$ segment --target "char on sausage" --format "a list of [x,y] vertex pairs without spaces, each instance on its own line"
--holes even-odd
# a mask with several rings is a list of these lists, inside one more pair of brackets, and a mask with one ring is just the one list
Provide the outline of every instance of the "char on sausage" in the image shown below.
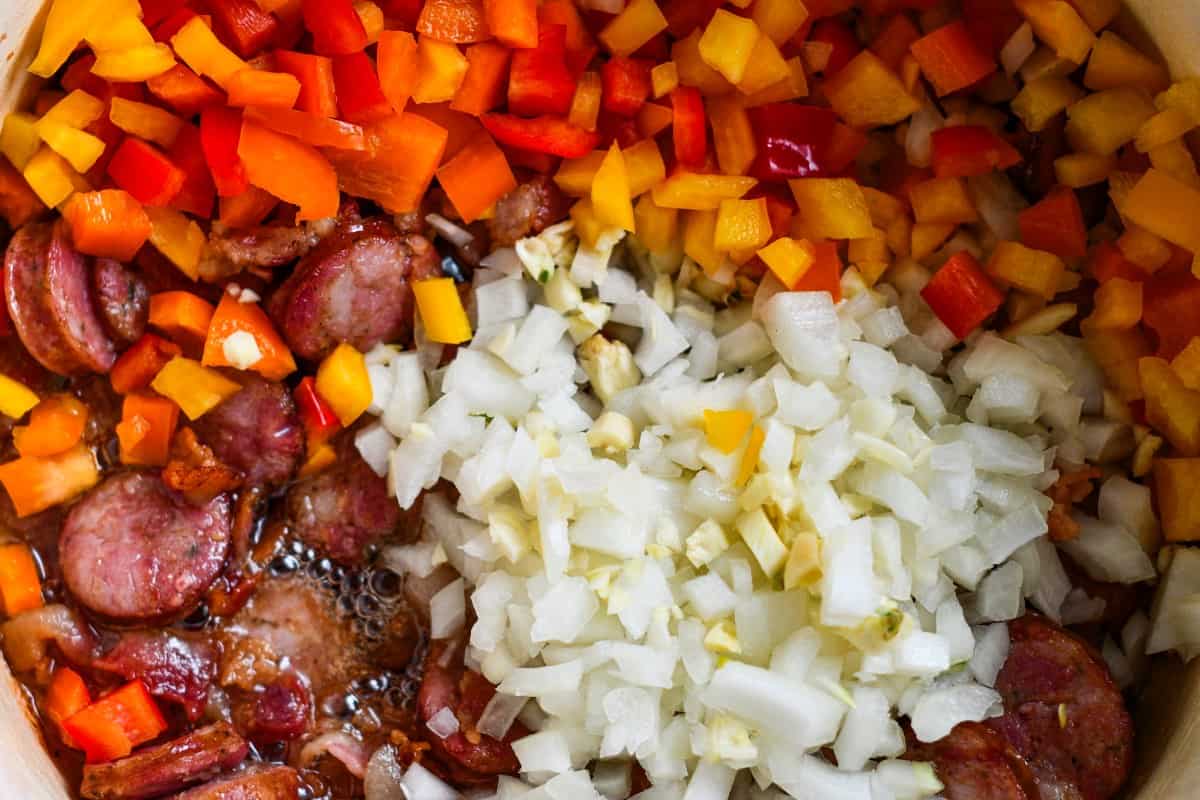
[[934,743],[920,743],[909,733],[909,747],[904,758],[931,762],[944,786],[943,794],[946,800],[1034,800],[1027,793],[1008,755],[1006,741],[984,724],[965,721],[956,726],[949,735]]
[[128,680],[140,679],[152,695],[181,705],[190,720],[200,719],[207,702],[210,687],[216,674],[216,647],[204,638],[184,638],[161,630],[156,631],[132,631],[124,633],[115,645],[91,663],[94,668],[119,675]]
[[174,800],[295,800],[299,797],[300,785],[298,773],[294,769],[284,766],[256,766],[177,795]]
[[249,745],[228,723],[219,722],[191,732],[174,740],[144,749],[112,762],[84,766],[80,795],[87,800],[141,800],[158,797],[213,778],[222,772],[240,764],[249,752]]

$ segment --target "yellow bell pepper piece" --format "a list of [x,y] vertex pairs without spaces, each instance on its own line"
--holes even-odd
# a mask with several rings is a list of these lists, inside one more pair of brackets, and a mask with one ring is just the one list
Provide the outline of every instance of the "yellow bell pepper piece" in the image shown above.
[[628,56],[640,48],[668,26],[667,20],[654,0],[631,0],[621,12],[605,26],[599,35],[601,41],[609,51],[618,56]]
[[574,224],[575,230],[582,243],[589,247],[594,247],[599,238],[604,231],[605,226],[597,219],[590,197],[585,196],[572,206],[569,212],[569,216]]
[[607,226],[617,227],[633,233],[635,224],[629,176],[626,169],[625,160],[618,145],[614,142],[605,155],[593,181],[590,194],[593,208],[598,221]]
[[1075,150],[1105,155],[1114,153],[1123,145],[1133,140],[1144,123],[1154,115],[1155,108],[1149,96],[1137,89],[1117,88],[1094,93],[1078,101],[1067,109],[1068,120],[1066,130],[1068,140]]
[[807,240],[782,237],[757,251],[757,255],[778,279],[788,288],[794,287],[815,262],[815,249],[811,242]]
[[950,224],[959,224],[978,221],[978,214],[962,180],[958,178],[934,178],[915,185],[909,193],[916,221]]
[[426,336],[430,341],[447,344],[459,344],[470,339],[472,334],[470,324],[453,280],[448,277],[416,281],[413,285],[418,311],[425,328]]
[[1092,30],[1071,5],[1063,0],[1013,0],[1017,10],[1030,24],[1037,38],[1051,47],[1057,55],[1078,65],[1084,63],[1096,39]]
[[766,198],[759,198],[751,200],[722,200],[718,213],[714,237],[715,249],[727,252],[739,250],[757,250],[771,240],[772,230]]
[[655,203],[651,195],[643,195],[638,201],[634,209],[635,222],[638,237],[648,250],[654,253],[665,253],[677,246],[678,226],[678,209],[662,208]]
[[946,242],[953,233],[956,227],[956,223],[928,222],[917,222],[911,226],[909,242],[909,255],[916,260],[920,260],[932,254]]
[[6,116],[0,132],[0,154],[4,155],[15,168],[22,171],[40,147],[41,141],[36,129],[36,118],[25,112],[12,112]]
[[781,46],[797,33],[810,15],[801,0],[755,0],[752,13],[752,19],[762,32],[766,35],[777,45]]
[[1200,337],[1194,337],[1189,343],[1171,362],[1171,368],[1178,375],[1180,379],[1189,389],[1200,390]]
[[752,94],[766,89],[790,77],[790,67],[773,41],[761,31],[752,50],[742,78],[737,84],[739,91],[746,94]]
[[1118,331],[1087,329],[1082,330],[1084,341],[1090,355],[1105,374],[1107,385],[1115,391],[1122,401],[1129,402],[1140,399],[1143,395],[1138,366],[1139,359],[1150,354],[1151,349],[1145,335],[1139,327]]
[[319,445],[308,457],[298,472],[298,477],[305,478],[315,474],[336,462],[337,458],[336,452],[332,446],[327,442]]
[[1022,121],[1031,132],[1040,132],[1056,116],[1084,97],[1084,91],[1065,77],[1044,77],[1027,82],[1011,103],[1011,109]]
[[1104,330],[1121,330],[1131,328],[1141,320],[1143,307],[1143,283],[1119,278],[1113,278],[1099,285],[1094,295],[1095,306],[1092,314],[1083,321],[1083,326],[1093,329]]
[[412,96],[415,103],[434,103],[447,101],[453,99],[466,74],[469,64],[465,56],[455,44],[435,40],[422,35],[418,43],[418,70],[417,81]]
[[1078,64],[1067,59],[1059,57],[1052,49],[1044,45],[1039,45],[1021,68],[1018,75],[1027,83],[1045,78],[1060,78],[1068,76],[1078,68]]
[[47,145],[66,160],[74,170],[80,173],[87,172],[99,159],[105,149],[105,144],[101,139],[86,132],[60,123],[47,123],[42,122],[38,127],[40,135]]
[[599,73],[592,71],[586,71],[580,76],[568,115],[568,121],[577,127],[590,131],[595,131],[602,100],[602,81]]
[[605,151],[595,150],[582,157],[573,159],[564,159],[561,164],[553,179],[562,191],[570,196],[581,197],[590,195],[592,182],[606,154]]
[[683,171],[678,171],[654,187],[652,193],[655,203],[662,207],[693,210],[716,210],[723,199],[739,199],[757,184],[757,180],[751,177],[694,173]]
[[739,409],[719,411],[706,408],[703,413],[706,439],[709,445],[720,452],[727,455],[735,451],[753,424],[753,415],[748,411]]
[[108,81],[121,82],[141,82],[165,73],[175,66],[177,62],[169,47],[161,42],[124,51],[112,51],[99,54],[91,72]]
[[728,81],[736,85],[742,81],[759,36],[758,27],[752,20],[738,16],[724,9],[719,9],[708,24],[699,41],[699,52],[705,63],[718,72]]
[[1200,393],[1187,388],[1164,359],[1148,357],[1140,359],[1138,366],[1145,397],[1145,411],[1148,422],[1165,436],[1168,441],[1184,455],[1193,456],[1200,454]]
[[628,177],[631,197],[638,197],[663,181],[666,176],[666,168],[660,149],[652,137],[640,141],[622,152]]
[[1163,535],[1167,542],[1183,542],[1200,540],[1200,494],[1195,490],[1200,483],[1200,458],[1158,458],[1154,460],[1153,473],[1155,484],[1155,495],[1158,505]]
[[808,96],[809,90],[806,71],[801,57],[795,56],[787,61],[789,72],[788,76],[771,86],[742,98],[742,104],[746,109],[770,103],[786,102]]
[[225,377],[217,370],[202,366],[198,361],[177,355],[159,371],[151,383],[151,388],[176,403],[191,421],[199,418],[242,389],[241,385]]
[[[342,343],[320,363],[316,374],[315,387],[318,395],[328,403],[344,427],[348,427],[364,413],[370,405],[373,397],[372,389],[363,354],[347,343]],[[452,279],[438,279],[450,283],[450,289],[457,298]],[[420,281],[413,286],[420,287],[422,283],[430,283],[434,281]],[[421,296],[418,290],[417,298],[419,304]]]
[[905,214],[905,204],[896,197],[892,195],[872,187],[863,187],[863,192],[868,204],[872,222],[876,227],[885,228],[891,224],[899,217]]
[[206,236],[196,221],[179,211],[164,207],[145,207],[151,223],[150,243],[164,256],[192,280],[199,280],[199,263],[207,242]]
[[109,14],[110,10],[102,3],[98,3],[93,0],[54,0],[50,7],[37,54],[29,68],[30,72],[44,78],[50,78],[62,66],[83,40],[86,33],[94,28],[97,22]]
[[14,420],[18,420],[40,402],[37,394],[21,383],[5,375],[0,374],[0,413]]
[[1092,50],[1084,77],[1084,86],[1094,91],[1125,87],[1142,89],[1153,94],[1163,91],[1169,86],[1170,80],[1167,71],[1163,65],[1145,55],[1111,31],[1103,31]]
[[155,143],[167,150],[171,147],[184,125],[183,120],[167,111],[158,107],[119,97],[114,97],[111,102],[109,117],[114,125],[127,133]]
[[831,106],[850,126],[866,128],[893,124],[911,116],[921,105],[905,87],[900,78],[869,50],[863,50],[833,76],[824,81],[823,90]]
[[1099,155],[1091,153],[1072,153],[1054,160],[1056,177],[1059,183],[1072,188],[1081,188],[1105,181],[1116,168],[1117,162],[1115,155]]
[[997,245],[985,268],[986,272],[999,282],[1048,300],[1052,299],[1059,290],[1059,286],[1066,269],[1063,260],[1051,253],[1030,248],[1017,242],[1001,241]]
[[221,42],[207,25],[201,17],[197,16],[188,21],[170,40],[175,52],[193,71],[208,77],[224,88],[232,76],[249,65]]
[[1115,243],[1125,258],[1146,272],[1152,274],[1166,264],[1171,258],[1173,254],[1171,247],[1161,238],[1135,224],[1130,223]]
[[749,441],[741,459],[734,483],[736,487],[744,487],[756,471],[762,447],[765,441],[765,432],[757,425],[752,428]]
[[684,220],[683,245],[684,253],[699,265],[709,277],[719,274],[728,264],[727,254],[715,248],[715,235],[718,212],[714,210],[688,211]]
[[1093,31],[1099,31],[1109,25],[1116,17],[1120,11],[1123,4],[1120,0],[1070,0],[1075,9]]
[[740,100],[734,94],[710,99],[707,104],[707,111],[712,128],[715,150],[718,164],[722,172],[728,175],[744,175],[749,169],[757,154],[754,133],[747,113]]
[[652,96],[657,99],[665,96],[679,85],[679,76],[676,64],[672,61],[667,61],[652,67],[651,74]]
[[672,61],[676,64],[679,81],[682,85],[695,87],[707,96],[714,96],[734,91],[734,86],[719,72],[708,65],[701,54],[700,47],[701,31],[697,28],[688,36],[675,42],[672,46],[671,55]]
[[1161,111],[1171,109],[1177,109],[1184,112],[1196,123],[1200,125],[1200,78],[1187,78],[1176,83],[1155,97],[1155,106]]
[[856,181],[846,178],[802,178],[788,181],[798,209],[798,218],[806,239],[853,239],[871,236],[873,229],[868,205],[861,188]]
[[886,239],[885,231],[876,228],[871,236],[850,240],[848,248],[848,260],[853,264],[875,264],[880,262],[889,263],[891,255]]
[[1197,172],[1195,161],[1189,149],[1182,139],[1177,139],[1152,149],[1148,153],[1151,164],[1156,168],[1184,183],[1195,188],[1200,188],[1200,176]]
[[65,159],[47,146],[42,146],[28,162],[22,172],[26,181],[44,204],[49,207],[55,207],[67,199],[76,189],[77,173]]
[[109,24],[98,24],[94,30],[88,32],[85,39],[97,54],[128,51],[136,48],[149,46],[155,43],[153,36],[135,13],[113,15]]
[[1120,210],[1123,216],[1150,232],[1194,253],[1200,253],[1200,226],[1196,225],[1195,212],[1200,206],[1200,191],[1155,168],[1150,168],[1133,187]]
[[1177,108],[1169,108],[1152,116],[1143,123],[1135,138],[1135,147],[1139,152],[1146,153],[1156,148],[1177,140],[1196,126],[1196,122],[1185,112]]
[[912,233],[914,225],[910,217],[904,214],[895,218],[886,228],[886,237],[889,249],[898,257],[917,257],[912,255]]
[[36,127],[40,136],[43,127],[61,125],[79,129],[85,128],[103,116],[105,109],[104,102],[82,90],[74,90],[56,103],[36,122]]

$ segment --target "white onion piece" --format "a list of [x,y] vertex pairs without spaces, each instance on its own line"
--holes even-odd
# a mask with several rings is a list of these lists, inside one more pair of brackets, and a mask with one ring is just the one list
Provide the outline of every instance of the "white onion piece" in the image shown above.
[[1102,581],[1125,583],[1135,583],[1153,578],[1156,573],[1154,566],[1133,535],[1118,526],[1106,523],[1076,511],[1071,517],[1080,527],[1080,534],[1073,539],[1062,542],[1058,545],[1093,578]]
[[434,639],[443,639],[451,637],[461,629],[466,619],[465,585],[463,579],[458,579],[443,588],[433,596],[430,603],[431,619],[430,635]]
[[988,717],[993,710],[999,707],[1002,698],[994,690],[978,685],[965,684],[931,689],[925,692],[918,701],[911,715],[912,730],[920,742],[932,742],[943,738],[959,723],[965,721],[980,721]]
[[993,688],[998,675],[1008,657],[1010,642],[1007,623],[996,623],[977,629],[975,650],[969,662],[968,667],[971,673],[980,684]]
[[459,796],[457,791],[442,781],[418,763],[414,762],[406,771],[402,780],[401,785],[408,800],[458,800]]
[[404,771],[397,760],[395,748],[390,745],[384,745],[376,750],[368,762],[364,777],[364,792],[366,800],[407,800],[402,784]]
[[514,697],[497,691],[489,701],[481,714],[476,726],[477,730],[483,734],[498,739],[503,739],[508,733],[521,711],[528,702],[528,698],[522,697]]
[[465,247],[473,242],[475,237],[470,231],[454,223],[440,214],[430,213],[425,216],[425,221],[437,232],[457,247]]
[[568,771],[571,767],[571,760],[569,744],[564,733],[556,730],[546,730],[516,740],[512,746],[524,772],[543,772],[560,773]]
[[459,722],[457,717],[451,709],[447,707],[443,707],[428,720],[427,725],[430,731],[441,739],[445,739],[457,732],[460,727]]

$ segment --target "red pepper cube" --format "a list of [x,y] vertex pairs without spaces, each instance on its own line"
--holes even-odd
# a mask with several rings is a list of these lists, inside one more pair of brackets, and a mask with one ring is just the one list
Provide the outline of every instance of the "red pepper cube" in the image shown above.
[[238,154],[238,147],[242,126],[242,114],[239,110],[223,107],[213,107],[204,110],[201,115],[200,128],[202,148],[218,194],[222,197],[230,197],[240,195],[250,186],[241,160]]
[[280,27],[278,21],[272,14],[262,10],[255,0],[208,0],[207,5],[213,16],[213,26],[220,39],[244,58],[250,58],[262,51],[276,36]]
[[996,70],[996,61],[978,46],[961,20],[939,28],[913,43],[910,50],[920,66],[922,72],[933,85],[940,97],[976,84]]
[[286,50],[276,50],[274,54],[275,65],[278,70],[291,74],[300,81],[301,89],[296,106],[298,110],[326,117],[336,117],[338,113],[338,102],[333,71],[332,60],[328,57]]
[[635,116],[645,103],[651,92],[650,62],[644,60],[614,56],[601,67],[602,97],[602,107],[606,110],[622,116],[631,117]]
[[187,176],[169,158],[151,144],[133,137],[126,137],[117,149],[107,167],[108,174],[119,188],[126,190],[143,205],[164,206],[172,202],[182,189]]
[[671,96],[673,115],[672,133],[676,159],[685,166],[699,166],[704,163],[707,152],[707,117],[700,92],[696,88],[680,86],[672,91]]
[[970,34],[983,51],[995,57],[1025,20],[1017,10],[1013,0],[962,0],[962,18]]
[[545,116],[533,119],[525,119],[505,114],[486,114],[480,119],[483,125],[501,145],[515,149],[516,157],[510,156],[511,163],[544,171],[551,171],[547,161],[521,158],[519,151],[569,158],[581,158],[596,148],[600,141],[600,134],[577,127],[558,117]]
[[185,176],[183,187],[171,203],[172,207],[189,213],[197,217],[206,219],[211,218],[216,193],[211,173],[203,150],[200,131],[197,126],[189,124],[182,127],[168,154],[170,158],[183,172]]
[[567,30],[565,26],[541,24],[538,33],[538,47],[531,49],[520,49],[513,52],[510,70],[508,92],[508,108],[513,113],[526,116],[546,114],[568,114],[576,88],[576,81],[567,67],[565,46]]
[[317,392],[314,377],[306,376],[300,382],[294,391],[294,397],[301,420],[306,432],[309,450],[312,451],[330,439],[342,426],[333,409]]
[[750,175],[764,181],[782,182],[791,179],[830,174],[827,159],[834,130],[838,120],[836,113],[827,108],[786,103],[774,103],[747,109],[754,135],[757,154],[750,168]]
[[[1056,186],[1041,201],[1019,213],[1018,221],[1022,242],[1029,247],[1050,252],[1064,259],[1081,258],[1087,255],[1087,230],[1078,200],[1073,189],[1065,186]],[[1125,260],[1116,246],[1109,245],[1120,257],[1121,262]],[[1137,267],[1130,265],[1137,272],[1142,272]],[[1103,280],[1097,275],[1097,280]]]
[[964,338],[1000,308],[1005,294],[994,285],[984,272],[978,261],[968,251],[960,251],[945,262],[921,292],[921,296],[935,314],[958,339]]
[[1006,169],[1021,162],[1022,158],[1019,152],[1011,145],[991,130],[981,125],[956,125],[939,129],[931,134],[932,163],[935,177],[964,177],[982,175],[993,171]]
[[320,55],[344,55],[364,50],[368,43],[368,36],[351,0],[303,0],[302,10],[305,26],[313,36],[313,49]]
[[391,115],[392,107],[383,91],[375,64],[364,51],[351,54],[334,57],[332,67],[340,116],[345,120],[357,124],[369,124]]
[[814,24],[808,41],[828,44],[832,49],[823,71],[824,77],[830,77],[838,72],[862,50],[856,35],[845,23],[832,18],[825,18]]

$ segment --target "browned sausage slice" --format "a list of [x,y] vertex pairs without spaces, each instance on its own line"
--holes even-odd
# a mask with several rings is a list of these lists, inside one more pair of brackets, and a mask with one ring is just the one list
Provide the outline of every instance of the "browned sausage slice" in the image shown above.
[[66,586],[85,607],[106,618],[130,622],[174,617],[193,608],[220,572],[230,544],[231,512],[228,497],[219,496],[202,506],[193,506],[165,486],[157,476],[144,472],[126,472],[109,477],[73,507],[64,524],[59,541],[59,557]]
[[87,800],[141,800],[160,796],[212,778],[242,762],[248,754],[249,745],[228,723],[219,722],[191,732],[177,739],[139,751],[127,757],[109,763],[84,766],[80,795]]
[[88,264],[69,242],[62,222],[56,224],[38,223],[27,225],[13,236],[5,256],[5,296],[9,312],[19,337],[30,353],[49,370],[66,375],[109,371],[116,357],[113,343],[105,331],[95,309]]
[[203,786],[188,791],[176,796],[174,800],[295,800],[299,797],[300,785],[298,773],[294,769],[284,766],[262,767],[251,768],[239,773],[219,779]]
[[436,251],[428,240],[418,235],[401,236],[392,224],[379,218],[362,221],[347,221],[300,261],[291,275],[272,296],[268,309],[294,352],[307,359],[318,360],[344,341],[364,351],[383,341],[404,340],[411,335],[414,305],[410,281],[441,274]]
[[243,380],[244,388],[194,423],[195,432],[202,441],[210,447],[218,460],[242,473],[249,486],[276,486],[286,482],[298,466],[304,454],[304,434],[292,397],[283,385],[248,373]]
[[904,757],[908,759],[931,762],[944,786],[943,796],[948,800],[1032,800],[1025,790],[1006,754],[1007,747],[1004,739],[983,724],[971,722],[959,723],[945,738],[933,743],[919,743],[909,732],[909,748]]
[[508,247],[514,245],[519,239],[538,234],[546,228],[566,217],[569,206],[567,198],[549,176],[540,175],[514,189],[497,202],[493,217],[488,222],[492,245],[496,247]]
[[1028,615],[1009,623],[1011,646],[1008,658],[998,677],[996,687],[1004,699],[1005,715],[987,722],[1028,765],[1044,796],[1080,798],[1084,800],[1106,800],[1116,794],[1127,778],[1132,763],[1132,723],[1121,694],[1100,657],[1083,641],[1040,616]]
[[120,675],[127,680],[140,679],[153,695],[182,705],[190,720],[200,719],[206,705],[211,684],[216,674],[216,647],[204,638],[188,639],[162,631],[132,631],[123,634],[115,645],[92,663],[94,668]]
[[140,277],[117,261],[105,258],[95,260],[92,277],[97,309],[106,330],[118,342],[129,344],[141,337],[147,324],[149,311],[149,292],[145,283]]

